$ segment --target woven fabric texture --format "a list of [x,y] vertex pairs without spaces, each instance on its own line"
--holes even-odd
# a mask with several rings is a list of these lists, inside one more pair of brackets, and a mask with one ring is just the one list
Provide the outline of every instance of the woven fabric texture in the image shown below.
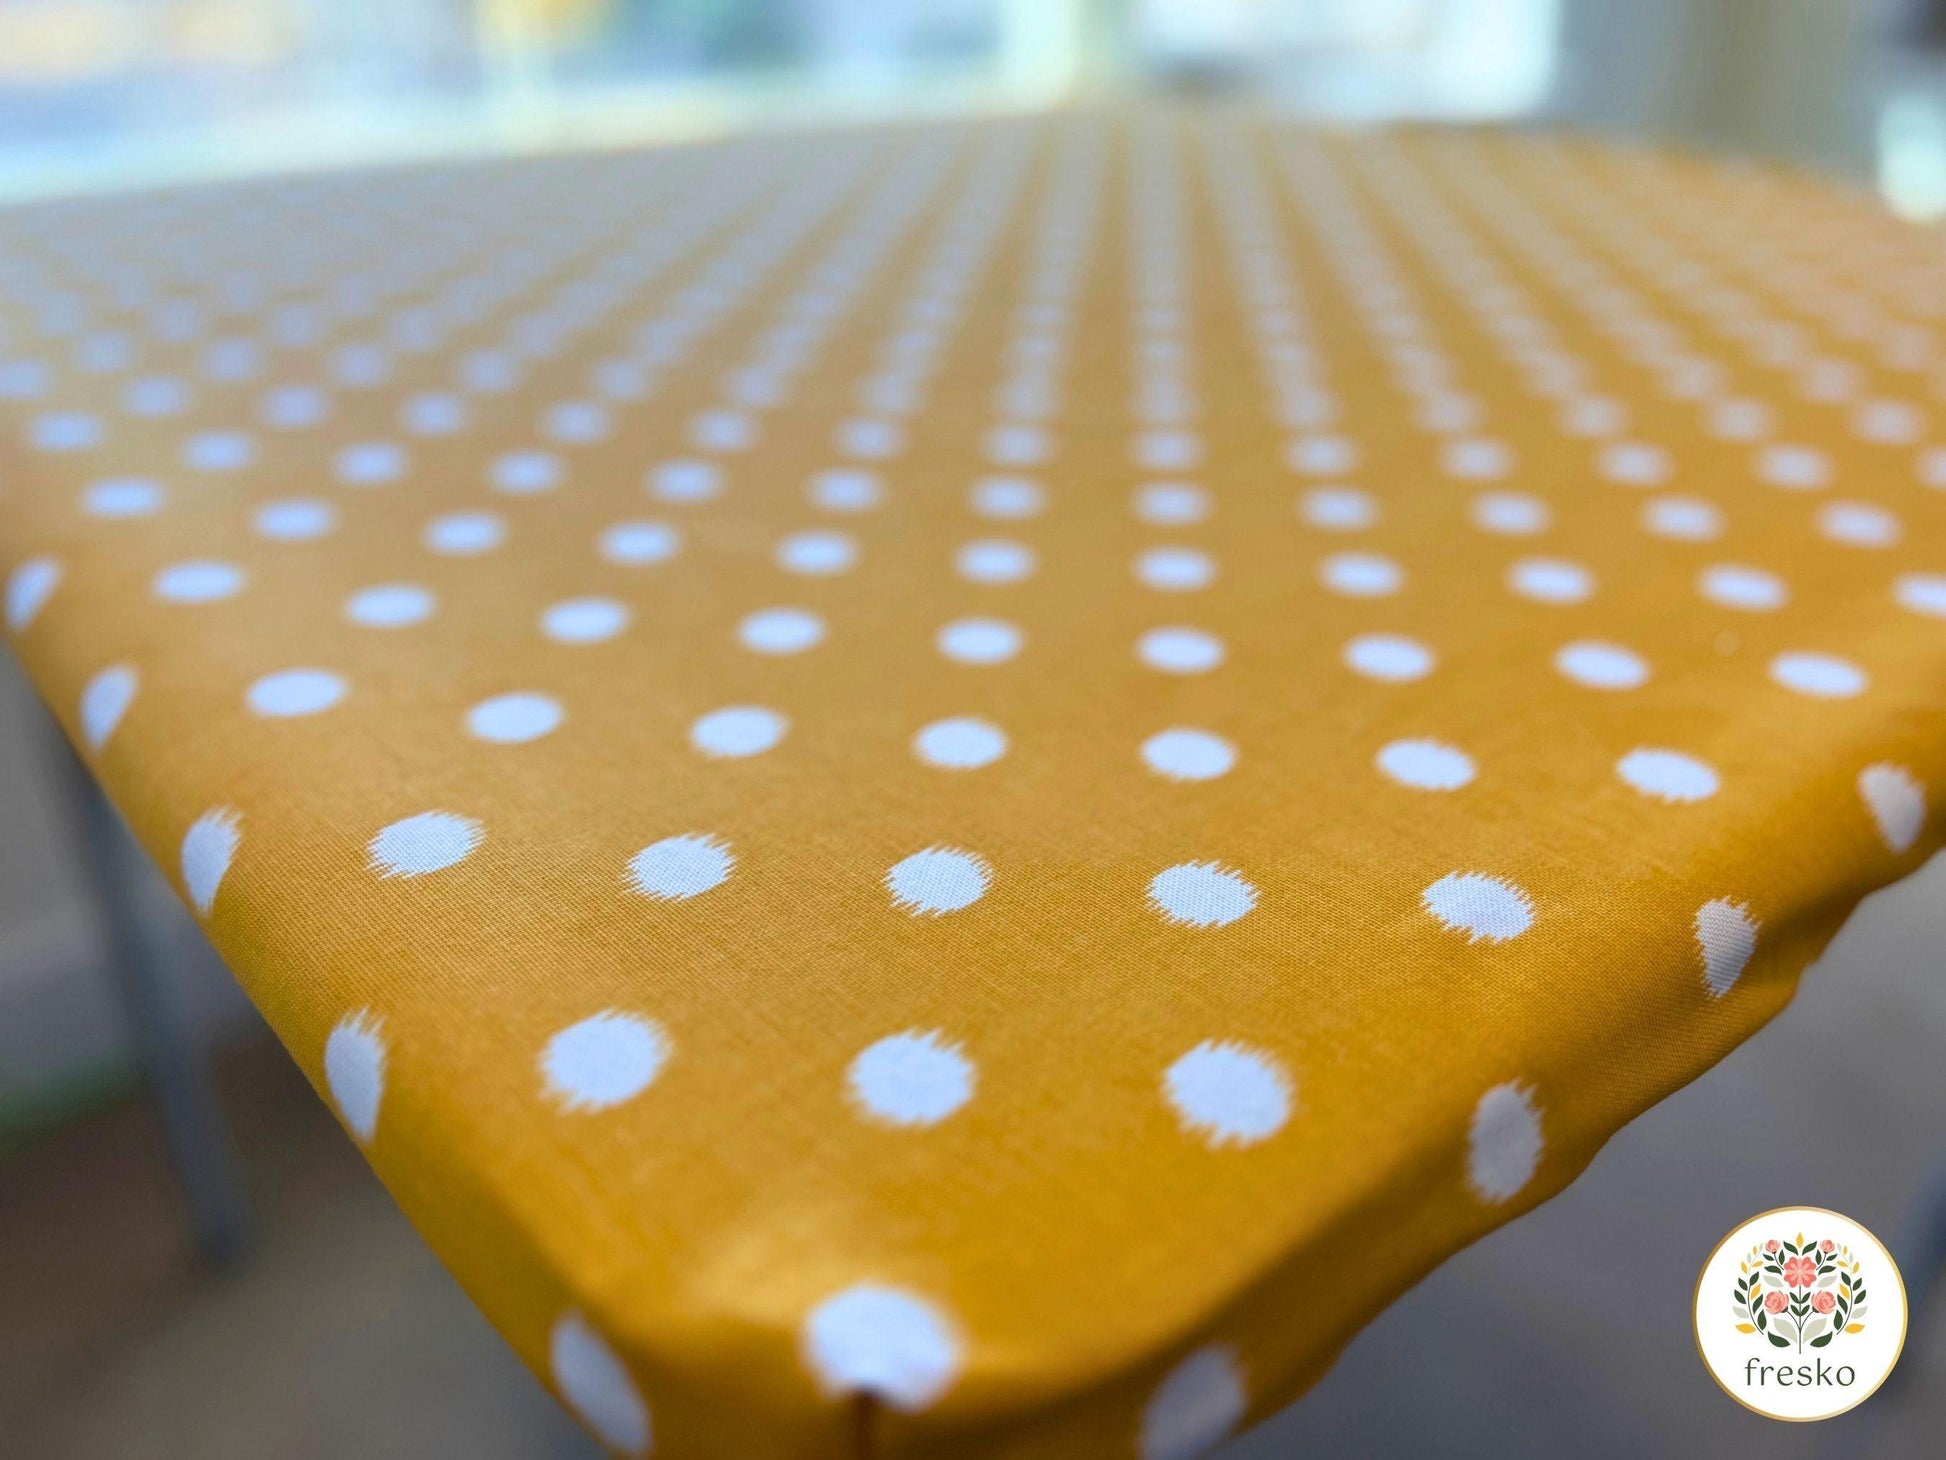
[[1416,131],[1333,137],[1240,115],[1135,109],[856,130],[51,202],[0,215],[0,558],[11,643],[71,737],[405,1210],[511,1343],[618,1455],[1184,1458],[1294,1398],[1369,1317],[1447,1254],[1563,1187],[1613,1131],[1775,1015],[1851,905],[1938,845],[1926,792],[1946,775],[1946,471],[1939,245],[1836,186],[1761,170],[1550,139]]

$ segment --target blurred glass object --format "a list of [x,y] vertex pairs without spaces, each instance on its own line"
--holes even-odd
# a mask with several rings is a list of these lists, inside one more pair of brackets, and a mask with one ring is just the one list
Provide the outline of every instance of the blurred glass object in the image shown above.
[[59,187],[451,152],[596,143],[721,130],[782,110],[824,116],[1045,104],[1066,93],[1076,73],[1086,0],[0,0],[0,193],[18,195]]
[[1559,44],[1561,0],[1134,0],[1134,50],[1150,72],[1208,85],[1250,85],[1290,111],[1351,120],[1390,118],[1490,119],[1530,114],[1547,99],[1554,84]]
[[1890,98],[1880,111],[1878,178],[1879,189],[1888,206],[1907,219],[1924,222],[1946,216],[1946,108],[1936,94],[1909,94]]

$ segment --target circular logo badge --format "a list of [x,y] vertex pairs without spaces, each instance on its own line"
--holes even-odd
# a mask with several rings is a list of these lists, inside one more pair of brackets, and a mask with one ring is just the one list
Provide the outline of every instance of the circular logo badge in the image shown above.
[[1818,1208],[1792,1207],[1765,1212],[1741,1224],[1719,1243],[1702,1269],[1694,1301],[1695,1334],[1703,1362],[1726,1393],[1751,1410],[1780,1420],[1809,1421],[1839,1415],[1867,1399],[1892,1371],[1902,1350],[1907,1324],[1906,1292],[1891,1255],[1873,1234],[1842,1214]]

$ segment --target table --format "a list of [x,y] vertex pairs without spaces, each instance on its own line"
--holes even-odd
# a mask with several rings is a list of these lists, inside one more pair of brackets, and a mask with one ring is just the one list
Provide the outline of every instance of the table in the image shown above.
[[1614,1130],[1774,1016],[1851,906],[1939,845],[1926,790],[1946,773],[1946,449],[1937,427],[1946,259],[1862,192],[1750,166],[1554,138],[1453,131],[1314,132],[1238,111],[1105,108],[53,201],[0,214],[0,554],[11,643],[89,765],[400,1203],[511,1344],[619,1455],[1187,1457],[1300,1394],[1365,1320],[1446,1255],[1562,1188]]

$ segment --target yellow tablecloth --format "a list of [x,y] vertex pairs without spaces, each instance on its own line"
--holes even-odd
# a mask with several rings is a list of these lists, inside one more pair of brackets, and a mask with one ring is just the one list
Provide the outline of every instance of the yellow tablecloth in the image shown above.
[[1937,436],[1943,256],[1860,194],[1774,173],[1554,140],[1427,132],[1334,137],[1235,116],[1133,112],[852,131],[51,203],[0,215],[0,539],[11,641],[71,736],[405,1209],[511,1343],[618,1454],[682,1456],[1186,1456],[1299,1394],[1364,1320],[1448,1253],[1561,1188],[1616,1128],[1774,1015],[1851,905],[1937,845],[1925,790],[1946,775],[1946,453]]

